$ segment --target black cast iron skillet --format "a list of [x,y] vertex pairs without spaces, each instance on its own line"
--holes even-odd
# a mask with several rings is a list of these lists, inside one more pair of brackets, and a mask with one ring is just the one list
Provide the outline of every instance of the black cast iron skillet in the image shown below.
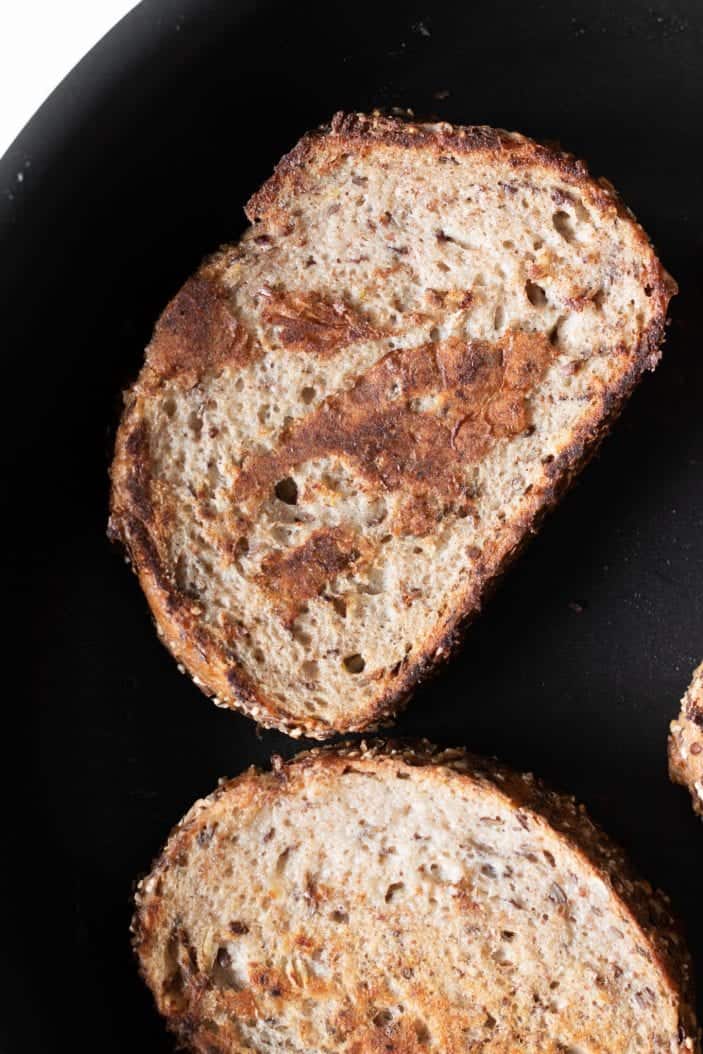
[[408,4],[357,3],[316,8],[292,4],[147,0],[104,39],[53,94],[0,163],[3,545],[0,553],[5,619],[3,864],[1,1052],[10,1054],[67,1050],[156,1054],[173,1049],[137,976],[128,945],[131,885],[185,809],[224,775],[300,746],[206,702],[158,643],[136,582],[105,538],[108,460],[121,389],[135,376],[156,314],[205,253],[242,231],[242,204],[301,133],[339,108],[414,107],[418,114],[518,129],[538,138],[558,139],[618,185],[680,284],[662,365],[641,386],[597,458],[509,576],[471,631],[461,657],[418,693],[396,731],[494,754],[579,796],[652,881],[668,890],[686,925],[703,986],[703,834],[682,791],[667,784],[665,757],[667,725],[703,647],[703,360],[701,353],[703,190],[700,126],[703,107],[703,8],[698,0],[674,0],[668,5],[609,0]]

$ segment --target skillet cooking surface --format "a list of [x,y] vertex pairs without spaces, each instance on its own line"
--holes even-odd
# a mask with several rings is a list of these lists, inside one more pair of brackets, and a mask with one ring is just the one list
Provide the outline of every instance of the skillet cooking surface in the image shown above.
[[560,141],[613,181],[645,226],[679,285],[662,365],[644,381],[597,459],[505,580],[454,663],[418,692],[395,731],[495,754],[577,796],[628,851],[643,874],[668,891],[685,922],[703,988],[703,834],[684,793],[666,782],[666,731],[694,665],[703,656],[702,363],[700,352],[703,204],[700,122],[703,105],[703,6],[696,0],[675,0],[665,7],[623,0],[407,4],[400,8],[362,2],[318,9],[292,4],[152,0],[127,17],[53,94],[0,164],[0,289],[4,351],[3,468],[6,538],[2,553],[9,686],[5,696],[5,881],[0,1049],[5,1054],[55,1050],[165,1052],[173,1049],[136,974],[127,939],[132,881],[161,846],[171,824],[221,776],[301,746],[205,701],[159,644],[136,582],[105,538],[108,462],[121,389],[135,376],[159,309],[206,253],[243,230],[243,202],[298,136],[339,109],[400,105],[459,122],[489,123]]

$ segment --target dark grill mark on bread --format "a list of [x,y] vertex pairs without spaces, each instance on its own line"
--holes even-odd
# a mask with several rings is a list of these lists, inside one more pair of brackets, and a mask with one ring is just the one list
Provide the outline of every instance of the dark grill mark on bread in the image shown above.
[[188,280],[160,317],[152,341],[147,350],[147,363],[158,383],[178,378],[184,384],[193,384],[210,371],[216,372],[226,365],[243,365],[253,360],[261,352],[243,324],[232,312],[227,291],[216,277],[204,270]]
[[324,357],[334,354],[351,344],[372,339],[380,334],[367,320],[359,310],[339,301],[332,300],[318,292],[273,292],[266,300],[262,313],[262,320],[273,327],[280,343],[287,349]]
[[321,529],[313,533],[304,544],[290,551],[276,550],[264,559],[258,581],[264,588],[269,589],[287,625],[291,626],[305,600],[320,594],[325,584],[352,565],[359,557],[359,550],[354,547],[354,535],[345,528]]
[[[530,425],[529,398],[556,353],[546,337],[536,334],[510,333],[496,344],[455,339],[390,353],[361,377],[350,391],[331,398],[281,437],[279,450],[247,461],[233,491],[233,501],[246,504],[267,494],[276,478],[304,463],[330,454],[350,460],[370,485],[388,492],[403,490],[404,503],[393,525],[394,532],[424,536],[450,511],[466,514],[471,504],[472,483],[466,467],[484,457],[497,440],[519,435]],[[423,410],[420,399],[430,396],[433,406]]]

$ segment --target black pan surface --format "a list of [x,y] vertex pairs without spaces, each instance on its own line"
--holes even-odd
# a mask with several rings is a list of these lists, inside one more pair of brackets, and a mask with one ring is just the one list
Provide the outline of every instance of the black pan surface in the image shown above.
[[703,655],[703,363],[700,346],[703,245],[703,7],[699,1],[556,0],[330,5],[147,0],[95,48],[46,103],[0,163],[0,289],[4,406],[0,418],[5,540],[0,553],[5,604],[4,841],[0,1050],[9,1054],[67,1050],[158,1054],[173,1049],[137,976],[128,945],[131,888],[179,816],[222,775],[299,748],[294,742],[206,702],[158,643],[136,582],[106,539],[107,467],[121,389],[135,376],[157,312],[204,255],[243,230],[243,202],[300,134],[338,109],[412,105],[418,114],[515,128],[538,138],[557,138],[615,183],[645,226],[680,285],[662,365],[641,386],[600,454],[509,576],[469,634],[463,655],[416,695],[396,731],[494,754],[575,794],[628,850],[642,873],[667,890],[685,923],[703,987],[703,834],[682,791],[667,784],[665,756],[667,726],[694,665]]

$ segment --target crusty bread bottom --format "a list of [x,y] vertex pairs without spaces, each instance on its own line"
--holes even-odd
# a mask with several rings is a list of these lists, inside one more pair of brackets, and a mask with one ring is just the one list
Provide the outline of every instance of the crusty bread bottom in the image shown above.
[[134,930],[141,969],[171,1027],[191,1049],[212,1054],[251,1051],[272,1054],[361,1054],[480,1051],[486,1054],[670,1054],[698,1051],[689,999],[688,961],[662,898],[630,875],[621,855],[570,800],[548,793],[530,776],[520,776],[457,751],[363,745],[309,753],[266,774],[251,770],[196,804],[173,833],[162,857],[139,888]]

